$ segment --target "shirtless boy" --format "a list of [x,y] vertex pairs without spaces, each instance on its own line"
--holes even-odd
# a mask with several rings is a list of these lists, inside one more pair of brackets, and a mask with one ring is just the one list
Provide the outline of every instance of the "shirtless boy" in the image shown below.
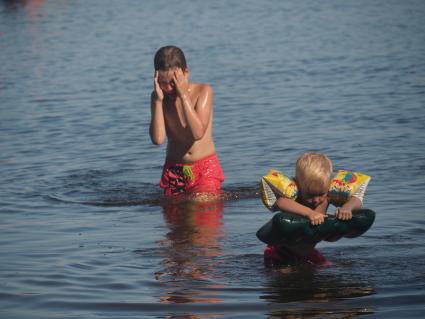
[[218,160],[212,136],[213,100],[213,93],[211,88],[208,84],[189,82],[189,72],[184,54],[177,46],[166,46],[161,48],[156,52],[154,60],[155,73],[154,78],[154,89],[151,95],[151,112],[150,135],[153,144],[160,145],[167,139],[166,159],[163,169],[160,185],[164,190],[164,195],[169,196],[184,193],[219,193],[224,175]]

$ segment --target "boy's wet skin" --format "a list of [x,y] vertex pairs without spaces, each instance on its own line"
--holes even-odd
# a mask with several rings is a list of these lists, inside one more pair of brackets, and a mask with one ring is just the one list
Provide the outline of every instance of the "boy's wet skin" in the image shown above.
[[157,71],[155,75],[155,91],[160,100],[163,104],[163,112],[165,129],[168,140],[167,151],[167,158],[176,161],[184,163],[193,163],[216,152],[212,138],[212,112],[211,108],[212,100],[212,90],[209,85],[205,84],[189,82],[189,70],[184,70],[176,68],[168,71]]
[[166,195],[184,192],[215,192],[220,190],[224,176],[217,157],[212,135],[213,101],[212,89],[208,84],[191,82],[189,78],[190,73],[183,53],[178,47],[168,46],[159,49],[154,58],[155,71],[154,80],[154,89],[151,95],[151,113],[150,136],[153,144],[161,144],[167,139],[166,159],[160,184]]

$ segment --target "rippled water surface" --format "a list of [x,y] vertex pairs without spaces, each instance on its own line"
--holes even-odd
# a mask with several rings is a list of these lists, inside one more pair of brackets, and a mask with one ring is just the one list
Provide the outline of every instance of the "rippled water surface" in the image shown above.
[[[1,318],[349,318],[366,315],[375,318],[421,318],[425,309],[425,253],[425,228],[423,207],[425,156],[425,2],[415,1],[83,1],[2,0],[0,4],[0,312]],[[373,177],[364,204],[378,213],[374,226],[362,237],[318,244],[319,249],[334,265],[326,268],[299,266],[267,269],[263,263],[263,245],[254,234],[272,215],[263,207],[257,193],[257,181],[271,167],[293,175],[296,157],[308,149],[328,153],[336,169],[345,168],[365,172]],[[210,83],[214,90],[214,137],[226,178],[223,186],[230,198],[216,203],[170,205],[162,201],[158,183],[166,148],[151,145],[148,133],[150,115],[148,98],[152,89],[153,55],[161,45],[176,44],[185,51],[193,81]]]

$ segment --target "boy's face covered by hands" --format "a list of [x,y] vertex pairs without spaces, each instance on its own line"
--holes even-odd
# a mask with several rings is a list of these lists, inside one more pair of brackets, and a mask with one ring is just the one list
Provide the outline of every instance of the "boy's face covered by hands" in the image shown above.
[[182,94],[182,92],[188,88],[188,70],[183,71],[182,69],[178,68],[174,68],[166,71],[158,71],[158,82],[160,87],[165,93],[171,97],[176,97],[177,94]]

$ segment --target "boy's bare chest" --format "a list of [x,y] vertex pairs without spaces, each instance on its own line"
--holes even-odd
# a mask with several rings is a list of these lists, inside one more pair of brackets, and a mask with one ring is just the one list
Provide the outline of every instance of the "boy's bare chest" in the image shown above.
[[164,103],[164,117],[166,124],[168,133],[174,135],[182,135],[187,129],[187,120],[185,114],[184,107],[181,102],[179,98],[174,101]]

